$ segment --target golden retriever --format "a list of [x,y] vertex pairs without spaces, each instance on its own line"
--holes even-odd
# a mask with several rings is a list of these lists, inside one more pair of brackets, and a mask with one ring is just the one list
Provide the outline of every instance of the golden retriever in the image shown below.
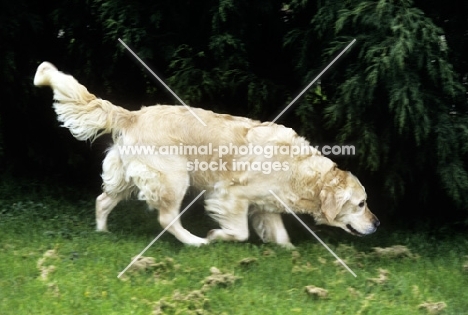
[[[218,239],[224,240],[245,241],[249,236],[248,222],[249,216],[254,229],[264,242],[274,242],[287,247],[292,247],[280,215],[287,210],[270,191],[274,192],[294,213],[311,214],[317,223],[339,227],[352,234],[361,236],[373,233],[381,223],[367,206],[365,189],[351,173],[338,169],[332,161],[310,146],[308,142],[290,129],[278,124],[264,123],[246,118],[227,115],[192,107],[161,105],[144,107],[137,111],[129,111],[108,101],[97,98],[71,76],[58,71],[51,63],[43,62],[37,69],[34,79],[35,86],[50,86],[53,90],[55,102],[53,106],[61,123],[79,140],[93,140],[103,134],[111,133],[114,141],[103,162],[103,193],[96,199],[96,213],[97,231],[107,230],[107,217],[120,200],[136,195],[151,207],[159,210],[159,223],[183,243],[197,246]],[[220,229],[211,230],[205,238],[198,237],[183,228],[178,217],[182,200],[189,186],[205,191],[205,210],[220,224]]]

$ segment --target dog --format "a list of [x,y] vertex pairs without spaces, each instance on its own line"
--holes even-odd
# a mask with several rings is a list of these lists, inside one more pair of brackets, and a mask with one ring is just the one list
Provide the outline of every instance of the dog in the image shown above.
[[[338,169],[336,164],[309,145],[309,142],[291,129],[281,125],[253,120],[186,106],[158,105],[143,107],[137,111],[130,111],[99,98],[92,94],[73,77],[62,72],[48,61],[39,65],[34,78],[34,86],[49,86],[53,89],[54,107],[59,121],[79,140],[92,141],[106,133],[112,134],[113,142],[104,159],[102,172],[103,192],[96,198],[96,222],[98,231],[107,231],[107,216],[120,201],[135,194],[152,208],[159,210],[159,223],[183,243],[197,246],[217,240],[246,241],[249,236],[249,217],[254,230],[264,242],[273,242],[285,247],[293,247],[280,215],[290,210],[295,213],[311,215],[317,223],[338,227],[353,235],[362,236],[375,232],[380,223],[376,216],[368,208],[365,189],[356,177],[349,172]],[[178,218],[182,201],[190,185],[205,192],[205,209],[210,216],[219,223],[220,228],[211,230],[205,238],[195,236],[183,227]],[[141,148],[154,151],[141,152]]]

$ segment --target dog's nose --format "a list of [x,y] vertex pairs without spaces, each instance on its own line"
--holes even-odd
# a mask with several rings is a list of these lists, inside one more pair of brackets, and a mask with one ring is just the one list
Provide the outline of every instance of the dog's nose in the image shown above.
[[374,217],[373,224],[376,229],[378,226],[380,226],[380,222],[377,217]]

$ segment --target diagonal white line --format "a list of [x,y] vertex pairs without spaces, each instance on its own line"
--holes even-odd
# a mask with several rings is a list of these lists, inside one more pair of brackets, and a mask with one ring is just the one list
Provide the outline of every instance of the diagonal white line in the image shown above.
[[197,115],[195,113],[192,109],[192,108],[185,104],[185,102],[174,92],[172,90],[165,82],[156,75],[152,69],[147,66],[141,58],[139,58],[137,54],[127,45],[119,38],[118,40],[135,58],[153,75],[170,93],[183,105],[187,108],[190,112],[200,123],[206,127],[207,126],[205,122]]
[[200,198],[202,194],[204,194],[207,190],[203,190],[190,204],[186,206],[184,210],[180,212],[178,216],[171,222],[169,224],[152,242],[150,242],[148,246],[134,258],[130,264],[121,272],[119,273],[118,278],[120,278],[137,260],[155,243],[172,225],[188,210],[193,203]]
[[304,223],[287,205],[271,190],[268,191],[288,210],[288,212],[292,214],[309,232],[327,249],[344,267],[355,277],[357,277],[357,276],[344,262],[344,261],[339,258],[322,240]]
[[319,79],[340,57],[353,45],[356,40],[357,39],[353,39],[341,52],[338,56],[335,57],[325,69],[321,71],[315,79],[308,85],[303,89],[303,91],[298,94],[290,103],[290,104],[285,107],[277,116],[277,117],[272,120],[269,124],[270,126],[284,114],[301,96]]

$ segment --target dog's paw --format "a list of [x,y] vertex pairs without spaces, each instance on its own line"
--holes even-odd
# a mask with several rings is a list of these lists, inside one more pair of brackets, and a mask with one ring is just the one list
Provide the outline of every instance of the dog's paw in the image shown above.
[[196,247],[198,247],[209,244],[210,241],[208,239],[204,238],[195,237],[197,238],[190,241],[191,242],[186,243],[186,245]]
[[210,230],[207,234],[207,240],[212,241],[214,241],[216,238],[216,232],[217,230],[215,229]]
[[231,241],[232,236],[231,236],[226,233],[221,229],[213,229],[209,231],[207,235],[207,240],[211,241],[209,242],[222,241]]
[[103,233],[110,234],[110,232],[107,228],[105,229],[96,229],[95,231],[98,233]]
[[248,230],[247,233],[246,233],[242,231],[233,231],[231,230],[227,231],[222,229],[213,229],[208,232],[207,239],[211,241],[217,240],[230,241],[245,242],[248,238]]
[[279,246],[287,250],[293,250],[297,248],[291,243],[289,242],[287,243],[278,243]]

